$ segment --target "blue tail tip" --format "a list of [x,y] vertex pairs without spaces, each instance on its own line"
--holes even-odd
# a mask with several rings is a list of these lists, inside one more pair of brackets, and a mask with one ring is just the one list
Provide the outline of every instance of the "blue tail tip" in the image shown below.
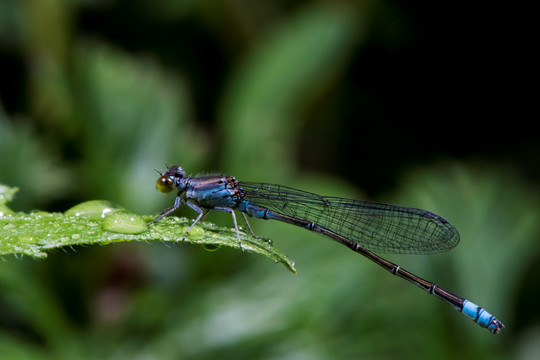
[[484,309],[469,301],[465,300],[464,304],[463,302],[462,312],[482,327],[486,328],[494,334],[497,334],[506,326],[501,322],[488,312]]

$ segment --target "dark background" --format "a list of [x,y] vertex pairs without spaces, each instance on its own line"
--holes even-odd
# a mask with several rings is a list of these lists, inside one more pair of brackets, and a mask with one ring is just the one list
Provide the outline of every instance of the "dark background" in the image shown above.
[[[271,237],[296,263],[301,275],[291,276],[261,259],[225,250],[210,253],[194,247],[145,244],[84,248],[51,254],[47,260],[4,258],[0,291],[0,353],[36,358],[61,356],[127,358],[138,352],[152,358],[253,358],[273,358],[398,357],[427,358],[433,348],[449,357],[534,358],[537,353],[539,312],[535,309],[538,285],[538,214],[539,142],[536,138],[539,18],[528,3],[489,4],[376,1],[135,1],[1,1],[0,13],[0,183],[21,188],[12,209],[62,211],[79,202],[98,198],[114,201],[142,214],[159,212],[174,201],[155,192],[155,170],[177,162],[190,173],[223,171],[245,180],[276,182],[322,193],[387,201],[433,210],[452,221],[463,235],[460,247],[442,256],[405,258],[405,267],[485,307],[508,325],[496,338],[430,297],[383,273],[370,263],[326,240],[279,224],[253,224],[258,233]],[[24,292],[49,301],[23,304]],[[48,318],[38,322],[31,308],[42,307]],[[230,226],[228,216],[215,216],[209,220]],[[408,334],[403,340],[394,341],[401,330]],[[188,209],[178,215],[194,216]]]

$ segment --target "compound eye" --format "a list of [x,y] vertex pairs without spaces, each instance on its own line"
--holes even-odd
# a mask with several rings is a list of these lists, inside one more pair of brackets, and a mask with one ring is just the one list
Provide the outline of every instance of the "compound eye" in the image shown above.
[[156,187],[160,192],[165,193],[171,192],[174,188],[174,182],[170,177],[166,176],[160,176],[157,181]]

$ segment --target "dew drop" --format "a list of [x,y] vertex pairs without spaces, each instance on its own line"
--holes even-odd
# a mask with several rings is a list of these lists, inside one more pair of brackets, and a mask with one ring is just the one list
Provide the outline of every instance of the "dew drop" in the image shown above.
[[93,200],[85,202],[76,205],[66,211],[64,215],[71,216],[82,216],[92,218],[105,218],[107,215],[120,210],[123,210],[124,208],[117,204],[108,201],[100,200]]
[[202,240],[205,234],[205,230],[202,229],[198,227],[193,227],[189,232],[187,236],[190,240],[195,241]]
[[120,211],[116,211],[105,217],[103,224],[103,230],[108,231],[119,233],[130,234],[137,234],[142,232],[147,229],[147,225],[142,217],[134,213],[124,210]]
[[36,238],[32,236],[26,235],[19,235],[17,238],[18,242],[21,243],[31,244],[36,243]]
[[222,246],[215,244],[203,244],[203,248],[208,251],[212,252],[213,251],[217,251]]

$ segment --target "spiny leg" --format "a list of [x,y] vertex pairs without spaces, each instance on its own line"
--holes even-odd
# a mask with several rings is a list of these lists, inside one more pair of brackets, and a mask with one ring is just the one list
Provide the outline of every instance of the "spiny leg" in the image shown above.
[[255,235],[253,231],[245,214],[246,213],[241,212],[241,216],[242,215],[245,222],[253,238],[261,239],[265,240],[266,239],[262,236],[259,236]]
[[207,216],[210,211],[210,210],[201,211],[198,217],[196,218],[186,231],[182,239],[184,241],[190,231],[194,226],[196,223],[202,220]]
[[238,242],[243,253],[245,253],[240,237],[239,230],[234,210],[233,210],[229,208],[217,207],[213,209],[231,213],[233,219],[233,223],[235,228]]
[[166,209],[162,212],[151,222],[147,225],[151,225],[162,219],[164,217],[178,209],[181,206],[182,202],[180,196],[177,196],[177,197],[173,206],[173,207],[168,208]]
[[197,212],[199,213],[199,215],[188,228],[183,237],[182,240],[186,240],[185,239],[190,231],[194,226],[197,223],[202,220],[207,216],[210,211],[209,209],[205,209],[204,211],[199,207],[192,203],[188,201],[185,203],[191,208]]

